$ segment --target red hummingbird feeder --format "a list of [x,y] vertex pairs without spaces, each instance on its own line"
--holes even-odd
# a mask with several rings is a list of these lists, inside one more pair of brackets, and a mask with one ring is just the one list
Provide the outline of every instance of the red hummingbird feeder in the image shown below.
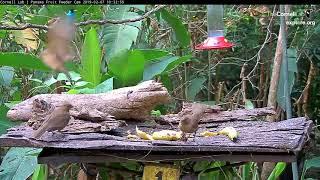
[[202,43],[195,46],[196,51],[197,50],[206,50],[219,49],[230,48],[234,46],[234,44],[227,41],[224,36],[224,32],[223,13],[223,5],[207,5],[207,20],[208,38]]

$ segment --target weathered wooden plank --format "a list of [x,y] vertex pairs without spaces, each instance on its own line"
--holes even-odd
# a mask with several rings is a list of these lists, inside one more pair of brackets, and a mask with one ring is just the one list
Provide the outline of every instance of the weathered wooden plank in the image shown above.
[[[312,125],[312,121],[306,121],[305,118],[296,118],[279,122],[247,121],[218,122],[212,123],[202,124],[198,133],[204,130],[216,131],[228,126],[234,127],[239,133],[239,137],[236,142],[232,142],[226,136],[204,137],[197,137],[193,140],[185,142],[179,141],[151,141],[137,140],[133,141],[126,139],[125,131],[130,130],[133,134],[135,126],[131,125],[125,127],[121,130],[112,132],[116,134],[83,133],[77,135],[69,134],[62,135],[58,134],[53,135],[47,132],[43,137],[43,141],[39,141],[30,139],[32,131],[30,127],[24,126],[16,128],[12,128],[7,134],[0,137],[0,146],[40,147],[64,148],[71,149],[95,149],[127,151],[142,151],[165,152],[241,152],[252,153],[256,152],[263,153],[269,152],[274,153],[279,153],[290,152],[294,153],[301,150],[304,144],[310,129]],[[162,126],[156,130],[150,127],[141,127],[141,129],[148,132],[162,130]]]
[[222,153],[215,152],[214,154],[211,152],[201,152],[201,154],[196,152],[176,153],[157,153],[153,151],[129,152],[118,152],[89,151],[67,150],[56,149],[44,149],[41,153],[38,158],[38,162],[43,163],[53,163],[57,165],[68,162],[69,163],[92,163],[115,162],[126,162],[130,161],[149,162],[161,162],[184,161],[209,161],[226,161],[233,162],[242,161],[246,162],[250,161],[259,162],[292,162],[296,161],[296,156],[292,154],[288,153],[256,154],[257,153],[244,154]]

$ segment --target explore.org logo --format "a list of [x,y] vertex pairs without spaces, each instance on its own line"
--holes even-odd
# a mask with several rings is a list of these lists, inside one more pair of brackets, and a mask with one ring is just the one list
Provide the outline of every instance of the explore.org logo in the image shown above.
[[298,12],[293,12],[287,13],[279,12],[279,11],[274,14],[274,16],[278,16],[293,17],[301,17],[301,20],[295,20],[291,21],[291,20],[286,21],[286,25],[292,26],[296,25],[300,25],[315,26],[316,22],[315,21],[310,19],[312,12],[313,14],[314,9],[307,9],[303,12],[297,13]]

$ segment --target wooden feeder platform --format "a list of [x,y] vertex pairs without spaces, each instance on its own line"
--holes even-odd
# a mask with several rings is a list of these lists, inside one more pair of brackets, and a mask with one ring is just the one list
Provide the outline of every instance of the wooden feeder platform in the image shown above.
[[[164,115],[154,124],[150,123],[150,112],[156,105],[168,103],[171,98],[166,88],[160,83],[152,81],[147,81],[135,86],[118,89],[106,93],[94,94],[81,94],[77,95],[65,94],[49,94],[37,95],[14,106],[7,112],[7,117],[13,120],[28,121],[18,126],[9,129],[7,133],[0,136],[0,147],[27,147],[44,148],[39,157],[39,163],[53,163],[57,164],[66,163],[89,163],[129,161],[152,162],[170,162],[184,160],[196,161],[200,160],[237,162],[242,161],[246,162],[250,161],[289,162],[296,161],[297,154],[302,151],[308,141],[313,122],[302,117],[278,122],[271,122],[261,121],[261,116],[276,114],[272,108],[241,109],[230,111],[222,111],[216,107],[211,107],[206,111],[201,119],[196,137],[189,138],[187,142],[179,141],[128,139],[128,132],[135,134],[137,127],[141,130],[150,134],[156,131],[171,129],[177,131],[179,121],[183,115],[191,112],[186,103],[180,113]],[[72,118],[62,134],[45,133],[39,141],[31,138],[32,132],[44,121],[46,112],[50,112],[51,108],[62,101],[67,101],[74,106],[70,111]],[[199,134],[204,131],[212,131],[216,132],[226,127],[233,127],[240,134],[235,142],[231,141],[228,137],[221,135],[210,137],[203,137]]]
[[[216,131],[228,126],[234,127],[239,133],[237,141],[233,142],[224,136],[200,137],[191,138],[186,142],[179,141],[147,140],[130,140],[125,137],[128,130],[135,132],[136,123],[105,134],[98,133],[70,134],[63,135],[59,134],[53,134],[48,133],[44,135],[45,142],[27,138],[31,136],[32,130],[29,126],[24,125],[12,128],[4,135],[0,136],[0,143],[2,147],[35,147],[44,148],[39,157],[39,163],[55,163],[59,164],[66,163],[91,163],[131,161],[152,162],[167,162],[183,160],[198,161],[198,160],[223,161],[237,162],[238,161],[253,161],[260,162],[264,161],[275,162],[283,161],[288,162],[296,161],[296,156],[302,149],[308,140],[308,136],[312,126],[312,121],[308,121],[304,118],[296,118],[278,122],[267,122],[261,121],[243,120],[209,123],[199,129],[199,133],[204,128],[211,131]],[[158,131],[164,129],[170,128],[164,125],[159,128],[149,127],[137,124],[144,132]]]

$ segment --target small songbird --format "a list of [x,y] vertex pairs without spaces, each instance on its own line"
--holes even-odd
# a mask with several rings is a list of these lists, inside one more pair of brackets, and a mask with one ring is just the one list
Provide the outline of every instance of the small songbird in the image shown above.
[[191,108],[192,109],[191,113],[183,116],[182,117],[179,123],[179,128],[182,132],[182,140],[185,141],[187,140],[186,133],[196,133],[200,120],[204,113],[207,108],[205,105],[194,103]]
[[71,47],[72,41],[75,35],[75,26],[74,22],[75,17],[73,9],[68,12],[68,13],[66,18],[57,18],[54,22],[49,25],[47,36],[47,48],[41,52],[40,56],[43,62],[52,69],[56,71],[65,73],[69,80],[72,82],[71,77],[67,70],[65,69],[64,64],[65,62],[74,58],[74,55]]
[[54,109],[51,114],[49,114],[45,121],[42,124],[33,134],[33,138],[38,139],[43,135],[46,131],[51,132],[56,130],[59,131],[66,127],[69,122],[70,118],[70,115],[69,110],[73,107],[70,103],[66,102],[64,102],[64,103]]

